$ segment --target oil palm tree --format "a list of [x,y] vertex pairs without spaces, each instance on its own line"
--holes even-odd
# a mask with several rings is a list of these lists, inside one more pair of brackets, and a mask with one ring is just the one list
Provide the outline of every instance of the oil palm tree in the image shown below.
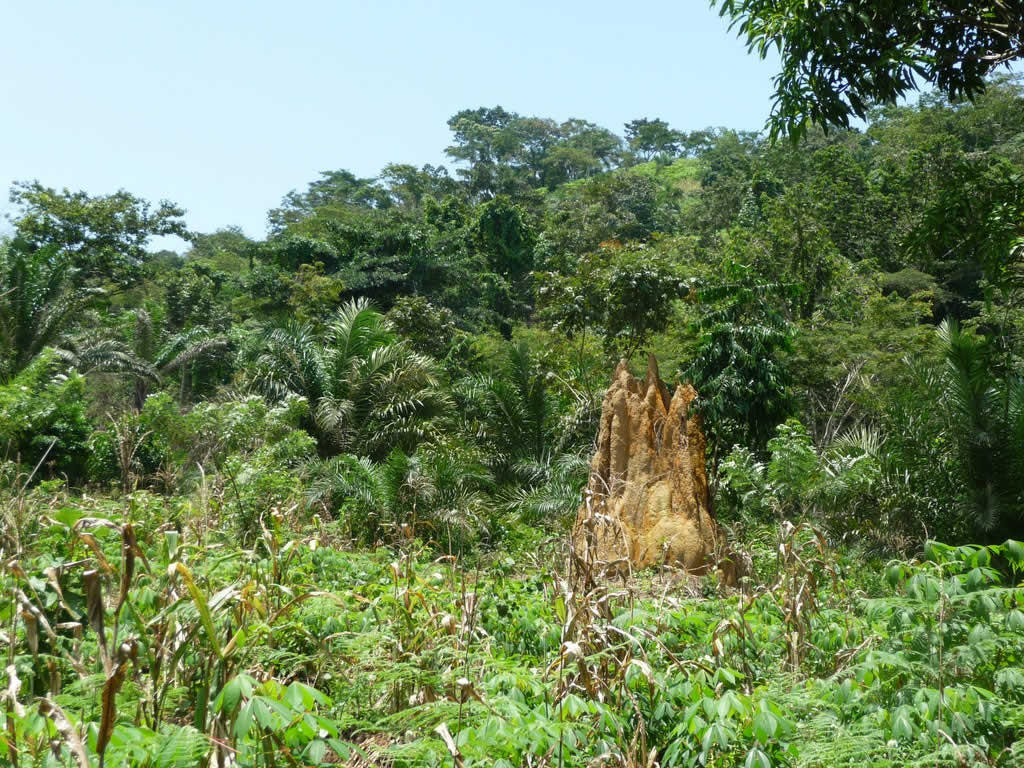
[[963,331],[954,320],[946,320],[936,329],[944,360],[937,377],[946,409],[950,432],[962,472],[965,495],[963,502],[966,515],[980,533],[991,535],[1001,533],[1013,518],[1020,519],[1022,480],[1019,470],[1024,453],[1021,428],[1024,424],[1020,381],[1002,380],[993,376],[987,361],[988,352],[984,339]]
[[397,339],[387,319],[363,298],[346,302],[328,323],[323,333],[317,333],[310,324],[292,323],[266,331],[248,351],[250,388],[273,400],[292,394],[304,396],[310,402],[313,422],[311,426],[325,455],[346,451],[381,459],[397,446],[410,453],[418,443],[437,436],[437,422],[450,412],[450,400],[440,387],[436,363],[430,358],[413,351],[405,342]]
[[92,330],[80,332],[63,341],[56,350],[59,359],[82,374],[99,373],[112,373],[130,376],[134,379],[134,407],[140,411],[152,385],[161,383],[162,378],[181,371],[179,399],[184,402],[187,397],[190,383],[197,366],[223,359],[231,346],[229,339],[202,326],[197,326],[165,338],[157,348],[156,337],[149,314],[144,309],[135,309],[134,314],[134,340],[129,343],[99,334]]
[[487,532],[489,507],[485,493],[492,480],[477,451],[457,442],[444,441],[434,444],[422,444],[411,456],[396,448],[385,458],[378,462],[348,454],[311,462],[306,468],[310,479],[307,503],[330,511],[341,510],[353,537],[372,543],[381,538],[414,535],[433,541],[451,554],[480,532]]
[[82,311],[90,302],[103,293],[102,289],[82,287],[72,279],[75,271],[69,258],[55,248],[45,248],[32,251],[14,242],[0,242],[0,383],[6,381],[22,370],[47,346],[60,347]]
[[[143,333],[136,333],[136,349],[140,352],[146,352],[153,362],[153,366],[161,376],[167,376],[180,370],[181,380],[178,398],[184,402],[198,366],[223,360],[231,348],[231,343],[226,335],[215,332],[204,326],[195,326],[165,339],[159,350],[154,355],[149,344],[141,345],[146,338]],[[136,407],[140,408],[145,399],[145,379],[137,379],[136,390]],[[143,311],[139,309],[139,326],[145,326],[148,322],[148,318]]]
[[568,522],[577,511],[582,501],[582,490],[586,484],[590,465],[589,458],[580,453],[564,453],[557,455],[549,455],[542,461],[521,461],[516,468],[523,480],[523,484],[510,489],[504,494],[503,505],[506,510],[514,514],[527,524],[543,524],[548,525]]
[[46,347],[54,348],[58,359],[83,374],[106,372],[132,375],[136,383],[136,407],[140,408],[150,384],[160,380],[160,376],[221,354],[228,348],[227,338],[200,328],[194,328],[167,339],[159,350],[154,350],[154,335],[149,315],[143,310],[136,310],[135,344],[131,345],[90,329],[81,329],[81,317],[90,304],[105,294],[101,288],[81,286],[75,279],[76,272],[68,255],[53,247],[31,250],[15,242],[0,243],[0,335],[0,384],[22,370]]
[[989,343],[982,337],[965,331],[953,320],[945,320],[935,331],[941,356],[938,363],[917,362],[911,367],[917,385],[907,390],[888,417],[889,429],[884,453],[893,477],[905,476],[911,490],[910,501],[920,500],[918,514],[921,523],[938,527],[943,538],[999,541],[1016,532],[1024,519],[1024,382],[1016,378],[998,378],[989,365]]
[[496,472],[506,477],[513,474],[516,463],[525,459],[542,461],[553,439],[554,403],[547,385],[547,377],[538,367],[528,345],[520,343],[509,345],[497,359],[493,373],[468,377],[459,382],[456,389],[466,422],[466,431],[488,446]]

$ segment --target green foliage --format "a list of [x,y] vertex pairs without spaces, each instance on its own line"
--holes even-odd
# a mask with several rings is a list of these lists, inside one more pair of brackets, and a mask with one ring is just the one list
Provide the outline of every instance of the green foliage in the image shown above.
[[168,279],[165,287],[167,311],[166,322],[170,331],[176,332],[198,325],[217,325],[217,312],[220,303],[218,299],[227,276],[200,263],[189,262]]
[[311,214],[318,209],[327,207],[346,208],[360,208],[389,207],[390,199],[385,191],[375,184],[375,179],[362,179],[345,170],[321,172],[321,178],[309,184],[306,192],[291,191],[284,197],[281,207],[271,210],[268,214],[268,223],[272,232],[277,235],[282,232],[290,225]]
[[[626,123],[628,146],[592,122],[524,117],[499,108],[460,111],[450,122],[456,171],[390,163],[376,179],[329,171],[270,213],[271,236],[256,242],[234,228],[194,237],[188,253],[144,253],[148,236],[185,232],[173,205],[155,209],[126,193],[100,198],[20,184],[12,238],[0,242],[0,631],[8,656],[0,681],[6,760],[23,765],[129,765],[660,766],[1007,765],[1024,758],[1022,545],[1003,539],[1019,531],[1024,494],[1020,182],[1024,161],[1024,102],[1018,82],[994,80],[973,105],[935,95],[871,112],[865,133],[807,131],[804,144],[774,144],[758,134],[712,128],[683,135],[656,119]],[[565,537],[580,506],[613,358],[651,350],[698,388],[714,510],[729,537],[725,570],[698,577],[664,568],[613,583],[569,556]]]
[[5,384],[0,385],[0,444],[7,459],[21,462],[30,472],[39,464],[39,477],[65,476],[73,483],[84,479],[91,425],[86,417],[85,386],[83,378],[75,373],[61,374],[58,357],[53,350],[44,350],[21,372]]
[[796,139],[806,134],[808,124],[848,127],[852,117],[864,118],[871,103],[891,103],[917,87],[918,76],[952,98],[973,98],[985,89],[985,78],[995,67],[1022,56],[1021,39],[1024,30],[1017,7],[997,2],[979,6],[957,3],[924,2],[908,9],[877,2],[811,4],[762,0],[715,0],[722,15],[728,15],[753,52],[765,59],[771,49],[781,53],[781,71],[775,78],[775,103],[770,121],[772,135],[789,134]]
[[672,302],[688,294],[688,287],[680,275],[680,268],[658,247],[639,244],[628,247],[607,247],[596,253],[582,257],[571,273],[544,272],[538,275],[541,316],[552,328],[567,334],[571,338],[578,335],[583,344],[588,331],[600,335],[609,357],[630,357],[645,345],[652,335],[665,330],[670,321]]
[[407,340],[414,350],[439,360],[444,358],[451,350],[457,331],[453,313],[445,307],[437,307],[421,296],[410,296],[399,299],[386,315],[399,337]]
[[0,282],[5,288],[0,292],[0,382],[4,382],[23,369],[47,346],[54,346],[64,341],[78,314],[101,293],[99,289],[87,288],[74,284],[75,270],[70,256],[52,246],[32,251],[17,243],[0,241]]
[[433,434],[435,419],[445,415],[447,398],[439,388],[435,363],[395,338],[387,319],[364,300],[348,301],[332,316],[321,336],[310,325],[294,323],[267,331],[248,353],[251,361],[247,373],[253,389],[276,401],[295,394],[311,402],[312,425],[324,453],[352,448],[364,455],[383,456],[396,446],[410,450]]
[[680,149],[680,134],[676,131],[672,130],[665,121],[658,119],[651,120],[644,118],[626,122],[624,135],[631,151],[640,159],[646,162],[658,156],[671,157],[679,153]]
[[49,249],[67,258],[81,280],[98,280],[123,285],[137,278],[146,256],[146,246],[152,237],[171,235],[188,237],[182,217],[185,210],[167,201],[161,201],[154,211],[151,204],[123,190],[110,195],[92,197],[83,192],[59,191],[34,181],[15,183],[10,191],[10,201],[19,210],[15,222],[15,240],[30,252]]
[[1019,455],[1021,415],[1020,382],[1015,378],[997,378],[989,368],[987,341],[961,329],[954,321],[945,321],[936,331],[936,342],[942,358],[935,366],[916,364],[913,369],[916,375],[908,387],[897,394],[886,414],[892,464],[906,472],[902,481],[895,483],[894,511],[913,515],[930,527],[945,527],[984,539],[1000,539],[1020,526],[1021,460]]
[[877,518],[878,496],[883,493],[883,448],[877,435],[864,428],[853,429],[838,436],[827,447],[817,448],[803,425],[794,418],[777,426],[776,435],[766,443],[770,458],[763,463],[747,448],[736,446],[721,463],[721,507],[750,519],[766,519],[770,516],[792,520],[814,517],[826,524],[836,533],[868,535],[876,530],[880,522]]
[[[164,506],[138,494],[127,507],[94,499],[70,500],[39,524],[33,546],[0,572],[5,631],[12,631],[12,662],[3,672],[5,734],[21,761],[32,764],[49,754],[131,766],[178,766],[230,756],[241,767],[291,762],[316,765],[358,758],[401,766],[450,764],[453,754],[466,766],[534,763],[547,757],[580,767],[609,759],[674,766],[831,765],[850,756],[884,766],[971,760],[994,762],[1020,738],[1024,712],[1024,621],[1019,612],[1024,546],[1014,540],[987,547],[928,544],[922,561],[896,560],[866,569],[860,553],[828,550],[820,534],[805,526],[783,526],[773,544],[779,556],[741,594],[701,597],[657,574],[626,589],[566,580],[538,540],[473,567],[458,558],[434,559],[405,536],[400,551],[342,552],[326,541],[327,527],[278,510],[264,517],[250,550],[207,508],[195,508],[178,528],[154,525]],[[395,457],[370,472],[416,508],[425,498],[417,470],[437,460]],[[779,436],[788,444],[806,442],[795,427]]]
[[417,536],[450,554],[462,552],[480,538],[492,538],[498,535],[485,492],[492,484],[491,474],[484,465],[482,455],[472,447],[449,442],[435,445],[422,445],[410,457],[397,448],[381,463],[350,455],[343,455],[311,465],[307,471],[312,475],[306,502],[309,506],[319,508],[343,522],[350,538],[372,544],[382,539],[395,540]]
[[548,119],[524,117],[498,106],[463,110],[449,119],[448,124],[453,133],[453,144],[445,150],[451,159],[468,165],[457,170],[471,198],[487,200],[497,195],[521,195],[539,187],[553,188],[558,184],[594,175],[610,167],[618,160],[622,140],[609,131],[586,121],[572,118],[560,124]]
[[775,283],[759,283],[750,269],[738,263],[727,263],[723,271],[726,282],[697,287],[697,297],[701,304],[701,314],[694,324],[694,331],[699,335],[693,360],[682,376],[693,382],[702,397],[699,406],[709,423],[713,461],[730,446],[738,443],[756,448],[762,446],[775,427],[788,413],[788,375],[779,354],[791,344],[793,328],[771,302],[772,295],[785,294],[789,287]]

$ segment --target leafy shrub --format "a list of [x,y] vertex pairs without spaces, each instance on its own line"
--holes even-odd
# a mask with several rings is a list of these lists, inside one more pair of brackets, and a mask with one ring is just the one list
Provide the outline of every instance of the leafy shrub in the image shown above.
[[773,515],[788,519],[797,519],[806,514],[833,524],[838,531],[856,531],[856,523],[877,524],[876,500],[882,478],[882,465],[879,455],[880,447],[874,433],[862,429],[849,431],[823,450],[815,447],[805,427],[797,419],[790,419],[777,427],[775,437],[768,441],[770,460],[761,463],[749,449],[737,445],[720,466],[723,508],[762,521]]
[[39,462],[45,462],[44,474],[65,474],[73,484],[86,478],[86,463],[91,427],[86,415],[85,384],[83,377],[76,373],[62,374],[56,353],[47,349],[31,361],[27,367],[0,388],[0,448],[9,459],[17,459],[31,470]]

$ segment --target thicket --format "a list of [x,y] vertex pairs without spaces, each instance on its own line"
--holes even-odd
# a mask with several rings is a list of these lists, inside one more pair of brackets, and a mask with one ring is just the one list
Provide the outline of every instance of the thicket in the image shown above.
[[[926,96],[916,106],[878,108],[864,131],[812,133],[795,145],[719,128],[683,134],[656,120],[634,120],[620,137],[581,119],[560,123],[482,107],[451,118],[455,170],[389,164],[375,180],[336,170],[285,196],[261,241],[233,229],[189,234],[180,208],[149,204],[125,192],[99,198],[24,182],[13,187],[12,235],[0,241],[0,571],[6,761],[19,765],[299,765],[341,761],[403,765],[1016,765],[1024,694],[1020,531],[1024,530],[1024,385],[1020,382],[1024,237],[1024,91],[1005,77],[969,105]],[[663,570],[620,587],[562,566],[566,531],[579,504],[607,377],[620,356],[641,365],[649,352],[699,391],[715,513],[753,565],[738,591]],[[150,237],[186,234],[187,253],[147,252]]]

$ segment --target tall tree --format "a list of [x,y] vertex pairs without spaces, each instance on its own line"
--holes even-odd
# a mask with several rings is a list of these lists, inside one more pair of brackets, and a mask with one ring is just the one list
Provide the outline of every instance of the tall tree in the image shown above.
[[668,123],[660,119],[652,119],[643,118],[630,121],[625,124],[625,137],[631,152],[643,161],[648,161],[659,155],[670,157],[678,155],[681,149],[681,135],[669,127]]
[[450,177],[445,167],[426,164],[419,169],[410,164],[396,163],[389,163],[382,170],[380,175],[396,205],[409,209],[419,208],[425,197],[432,197],[438,201],[446,196],[458,193],[458,182]]
[[379,186],[374,178],[359,178],[348,170],[321,171],[320,178],[310,183],[304,193],[293,189],[284,198],[280,207],[271,210],[268,214],[268,223],[273,234],[279,234],[290,225],[310,216],[316,209],[330,206],[361,209],[390,207],[392,201],[386,190]]
[[9,242],[0,242],[0,384],[26,367],[45,347],[57,345],[66,338],[82,310],[103,293],[101,289],[85,287],[78,283],[72,255],[54,245],[32,250]]
[[67,258],[78,281],[98,281],[127,285],[140,276],[140,268],[147,256],[147,245],[152,237],[171,235],[189,238],[183,218],[184,210],[165,199],[156,206],[123,190],[109,195],[91,196],[85,193],[49,188],[36,181],[14,183],[9,199],[18,209],[14,222],[15,240],[21,249],[32,250],[50,248]]

